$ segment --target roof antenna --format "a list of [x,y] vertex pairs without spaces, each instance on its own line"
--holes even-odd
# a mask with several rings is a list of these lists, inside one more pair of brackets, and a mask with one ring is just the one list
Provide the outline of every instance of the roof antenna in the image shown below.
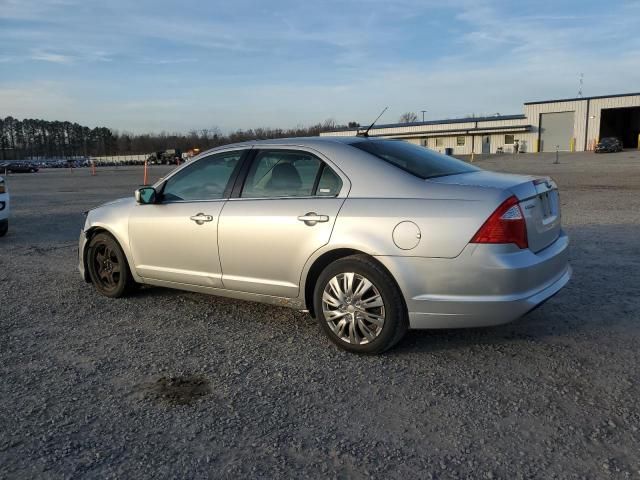
[[363,132],[360,132],[358,129],[357,136],[368,137],[368,133],[369,131],[375,124],[386,111],[388,108],[388,106],[383,109],[383,110],[370,126]]

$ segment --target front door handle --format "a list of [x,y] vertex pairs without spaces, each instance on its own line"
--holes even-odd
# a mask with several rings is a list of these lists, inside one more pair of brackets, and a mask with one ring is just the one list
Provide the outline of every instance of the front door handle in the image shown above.
[[326,215],[319,215],[315,212],[309,212],[304,215],[298,217],[298,220],[304,222],[307,226],[312,226],[320,222],[328,222],[330,218]]
[[195,215],[190,217],[190,221],[191,220],[195,222],[199,225],[201,225],[205,223],[205,222],[209,222],[213,221],[213,216],[209,215],[205,215],[204,213],[199,213]]

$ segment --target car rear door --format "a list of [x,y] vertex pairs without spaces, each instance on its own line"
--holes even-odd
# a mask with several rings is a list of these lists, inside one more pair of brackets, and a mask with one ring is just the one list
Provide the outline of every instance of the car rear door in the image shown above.
[[329,242],[333,226],[349,187],[348,179],[316,154],[305,149],[284,147],[275,149],[255,149],[242,183],[226,203],[220,217],[219,230],[219,251],[223,275],[224,288],[238,291],[293,298],[298,295],[301,273],[306,262],[315,251]]
[[130,245],[137,273],[145,279],[171,283],[221,288],[221,271],[218,253],[218,220],[224,204],[231,192],[231,188],[240,168],[242,160],[249,150],[241,149],[222,152],[200,159],[188,164],[167,179],[163,186],[158,204],[136,205],[129,218],[129,231]]

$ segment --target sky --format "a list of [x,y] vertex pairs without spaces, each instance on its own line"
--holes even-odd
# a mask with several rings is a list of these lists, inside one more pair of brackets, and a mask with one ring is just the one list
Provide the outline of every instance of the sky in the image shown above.
[[498,0],[209,0],[172,2],[159,0],[0,0],[0,116],[63,120],[133,132],[185,132],[213,127],[225,132],[237,129],[309,125],[331,119],[340,124],[372,121],[385,106],[390,107],[380,123],[395,123],[403,112],[426,110],[426,120],[474,115],[522,113],[522,102],[577,96],[580,73],[584,73],[584,95],[640,92],[640,0],[514,2]]

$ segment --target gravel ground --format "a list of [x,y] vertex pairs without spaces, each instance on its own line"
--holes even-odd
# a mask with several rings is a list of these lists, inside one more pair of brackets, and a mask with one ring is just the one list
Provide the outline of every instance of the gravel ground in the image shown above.
[[[562,155],[558,166],[548,155],[498,156],[477,161],[480,166],[495,170],[552,175],[560,185],[564,222],[572,240],[573,279],[563,291],[538,310],[510,325],[487,329],[412,332],[393,350],[379,357],[356,356],[335,349],[308,316],[288,309],[148,287],[128,299],[112,300],[100,297],[76,272],[76,243],[84,209],[116,197],[131,194],[143,175],[139,168],[102,169],[92,178],[87,170],[55,170],[9,177],[14,209],[9,234],[0,243],[0,478],[49,477],[257,477],[416,478],[640,478],[640,351],[640,153],[627,152],[613,155],[573,154]],[[162,167],[154,167],[153,177],[168,171]]]

